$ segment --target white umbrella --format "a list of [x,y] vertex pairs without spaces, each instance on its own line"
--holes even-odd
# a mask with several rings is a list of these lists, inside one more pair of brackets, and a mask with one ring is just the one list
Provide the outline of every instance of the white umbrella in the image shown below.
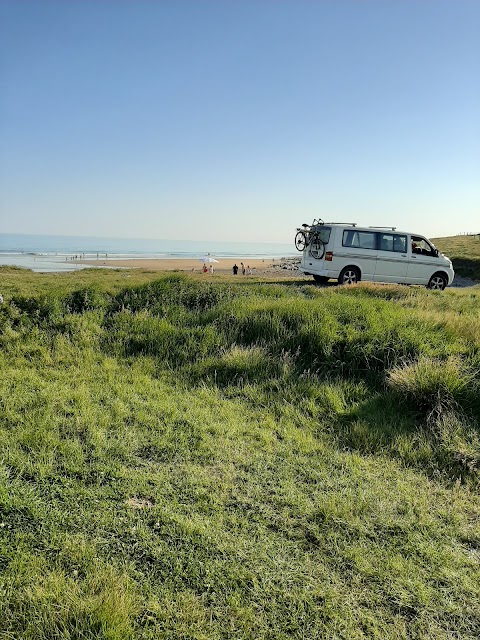
[[205,263],[216,263],[220,262],[216,259],[212,257],[202,257],[204,258],[199,258],[198,261]]

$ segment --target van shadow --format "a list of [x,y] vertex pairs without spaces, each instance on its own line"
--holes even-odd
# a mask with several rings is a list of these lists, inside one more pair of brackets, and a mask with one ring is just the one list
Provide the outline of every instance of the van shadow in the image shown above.
[[273,279],[258,280],[250,280],[246,282],[242,282],[242,285],[280,285],[286,287],[312,286],[320,288],[334,288],[339,286],[337,281],[333,280],[326,283],[318,283],[312,279],[282,279],[284,278],[277,279]]

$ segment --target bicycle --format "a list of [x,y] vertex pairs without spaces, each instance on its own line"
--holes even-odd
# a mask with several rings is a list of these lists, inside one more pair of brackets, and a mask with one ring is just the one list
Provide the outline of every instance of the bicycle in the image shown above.
[[303,224],[301,228],[297,228],[297,232],[295,238],[295,246],[298,251],[303,252],[308,247],[310,247],[310,254],[317,259],[321,259],[325,252],[325,246],[320,236],[320,233],[318,227],[323,226],[324,222],[320,219],[314,219],[311,225]]

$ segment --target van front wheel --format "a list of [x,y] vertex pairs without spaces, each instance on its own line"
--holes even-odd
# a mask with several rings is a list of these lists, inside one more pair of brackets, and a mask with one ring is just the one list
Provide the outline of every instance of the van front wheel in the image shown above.
[[360,281],[360,274],[358,270],[354,267],[345,267],[341,272],[338,279],[338,284],[354,284]]
[[444,290],[448,283],[447,279],[445,275],[441,273],[436,273],[431,277],[429,282],[427,286],[428,289],[437,290]]

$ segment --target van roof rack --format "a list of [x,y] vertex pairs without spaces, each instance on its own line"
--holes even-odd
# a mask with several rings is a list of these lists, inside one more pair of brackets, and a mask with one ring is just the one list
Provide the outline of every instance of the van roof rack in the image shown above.
[[394,231],[396,230],[396,227],[392,226],[370,226],[367,228],[382,229],[388,229]]
[[341,225],[357,227],[357,223],[355,222],[325,222],[324,224],[337,225]]

